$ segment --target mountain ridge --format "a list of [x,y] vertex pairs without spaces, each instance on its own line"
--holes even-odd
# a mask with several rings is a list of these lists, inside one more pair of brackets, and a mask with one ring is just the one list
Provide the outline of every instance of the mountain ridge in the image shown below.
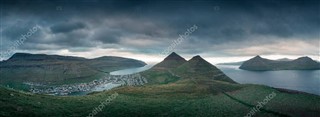
[[[189,60],[187,61],[182,57],[174,52],[173,52],[162,61],[149,70],[145,71],[144,73],[147,77],[156,77],[153,79],[149,79],[155,83],[162,83],[166,81],[175,81],[184,79],[201,80],[217,80],[230,83],[237,83],[227,76],[220,70],[216,67],[201,57],[201,56],[197,55],[193,57]],[[154,76],[154,74],[158,75]]]
[[292,60],[284,60],[286,61],[280,60],[272,60],[260,57],[261,56],[256,56],[242,63],[242,65],[238,68],[246,70],[260,71],[277,70],[316,70],[320,69],[320,64],[309,57],[300,57],[296,59]]
[[99,58],[88,59],[81,57],[68,56],[54,55],[38,54],[20,53],[16,53],[11,57],[7,60],[0,62],[0,72],[1,76],[0,81],[1,84],[20,84],[24,82],[32,82],[41,83],[48,84],[46,83],[55,84],[64,84],[82,82],[98,79],[108,73],[117,70],[136,67],[141,67],[147,64],[146,63],[138,60],[120,57],[108,56],[99,57]]
[[165,70],[174,68],[186,62],[187,62],[184,58],[174,52],[171,53],[171,54],[167,56],[164,60],[152,67],[151,69],[158,70]]
[[222,81],[232,83],[237,83],[227,76],[219,69],[218,68],[207,61],[200,56],[198,55],[197,55],[193,57],[185,63],[179,66],[174,70],[177,74],[186,78],[205,79],[209,79]]

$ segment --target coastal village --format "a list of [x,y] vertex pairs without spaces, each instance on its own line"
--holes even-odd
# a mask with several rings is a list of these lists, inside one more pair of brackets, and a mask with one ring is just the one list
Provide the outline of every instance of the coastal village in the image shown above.
[[[106,85],[117,86],[140,86],[145,84],[148,83],[147,79],[139,74],[137,73],[133,74],[123,75],[108,75],[101,79],[92,81],[87,83],[80,83],[65,85],[55,86],[51,86],[45,85],[38,83],[26,82],[23,84],[29,85],[31,86],[30,91],[31,92],[37,94],[59,95],[58,96],[68,95],[72,93],[81,92],[92,92],[95,88],[100,87],[104,88],[107,90],[108,89]],[[117,85],[111,85],[113,84],[119,84]]]

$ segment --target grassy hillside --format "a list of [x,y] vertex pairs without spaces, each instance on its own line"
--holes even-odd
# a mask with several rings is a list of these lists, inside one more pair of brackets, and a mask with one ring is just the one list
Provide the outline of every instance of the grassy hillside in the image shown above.
[[237,83],[234,81],[223,73],[223,72],[216,67],[205,60],[201,57],[200,56],[196,56],[192,58],[192,59],[185,63],[172,70],[174,73],[183,78],[196,79],[209,79],[223,81],[233,83]]
[[162,61],[154,66],[153,67],[152,69],[155,70],[167,70],[175,68],[183,64],[183,63],[187,62],[184,58],[174,52],[173,52]]
[[184,80],[180,80],[180,81],[168,84],[154,85],[149,85],[138,87],[122,87],[114,89],[110,91],[100,92],[85,96],[63,97],[29,94],[22,93],[4,88],[0,88],[0,109],[0,116],[86,116],[103,101],[116,92],[119,94],[112,102],[104,107],[96,116],[161,116],[188,116],[192,117],[197,116],[224,116],[241,117],[245,116],[258,101],[262,101],[267,95],[273,92],[277,94],[269,103],[265,105],[261,111],[254,114],[257,116],[288,116],[297,117],[302,116],[315,117],[320,114],[320,97],[318,96],[302,94],[292,94],[281,92],[269,87],[253,85],[248,85],[232,84],[221,82],[203,82],[196,84],[192,81]]
[[[1,77],[0,79],[0,83],[4,85],[19,84],[26,82],[32,82],[46,84],[54,85],[74,83],[81,82],[86,82],[101,78],[107,73],[112,71],[129,68],[136,67],[140,67],[146,65],[144,62],[132,59],[117,57],[108,56],[92,59],[87,59],[79,57],[63,56],[56,55],[34,54],[20,53],[16,53],[9,59],[0,63],[0,73]],[[12,85],[13,88],[18,85]]]
[[141,73],[145,78],[147,78],[149,84],[167,84],[171,82],[174,82],[180,79],[180,77],[174,75],[174,74],[164,70],[148,70]]
[[113,94],[119,94],[100,110],[95,116],[100,117],[110,116],[117,117],[129,116],[144,117],[166,116],[199,117],[242,117],[247,115],[260,102],[265,100],[271,93],[275,96],[259,109],[261,110],[255,112],[253,116],[275,117],[279,116],[288,117],[298,117],[302,116],[309,117],[318,117],[320,114],[320,96],[301,93],[289,93],[284,90],[278,90],[270,87],[257,85],[248,85],[238,84],[234,82],[228,81],[229,77],[221,75],[226,79],[215,79],[221,77],[212,77],[218,75],[223,74],[221,71],[201,58],[197,56],[177,67],[167,66],[162,69],[151,69],[141,73],[149,82],[142,86],[124,86],[101,92],[95,92],[85,96],[53,96],[33,94],[21,92],[14,90],[0,87],[0,116],[28,116],[37,117],[50,116],[54,117],[59,116],[87,116],[97,108]]
[[151,83],[160,83],[160,84],[178,80],[179,79],[189,79],[194,80],[198,79],[207,80],[216,80],[223,81],[231,83],[237,83],[227,76],[220,70],[216,67],[199,56],[196,56],[187,61],[183,58],[177,54],[173,52],[167,57],[162,61],[150,69],[142,73],[142,75],[146,77]]

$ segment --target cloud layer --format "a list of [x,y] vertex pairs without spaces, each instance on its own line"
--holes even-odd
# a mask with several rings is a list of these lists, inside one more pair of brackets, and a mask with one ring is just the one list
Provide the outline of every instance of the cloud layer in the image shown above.
[[[10,48],[15,40],[18,40],[21,35],[27,33],[29,29],[37,25],[40,26],[40,30],[35,33],[31,36],[20,46],[15,51],[20,51],[36,53],[44,53],[61,54],[65,53],[78,55],[80,53],[97,53],[105,55],[113,55],[129,56],[139,55],[156,57],[160,53],[189,28],[195,25],[199,28],[194,32],[185,40],[175,47],[173,51],[187,55],[201,54],[211,57],[253,56],[258,54],[267,55],[302,55],[319,56],[320,4],[317,0],[306,1],[302,0],[288,1],[284,0],[276,1],[269,0],[263,1],[239,1],[235,0],[221,1],[127,1],[123,0],[93,1],[85,0],[76,2],[74,1],[42,1],[32,0],[30,1],[2,1],[0,6],[2,10],[1,21],[1,31],[2,35],[1,52],[5,51]],[[81,55],[88,57],[96,56],[91,54]],[[124,52],[129,54],[116,54]],[[100,50],[108,50],[103,53]],[[3,56],[5,59],[11,56]]]

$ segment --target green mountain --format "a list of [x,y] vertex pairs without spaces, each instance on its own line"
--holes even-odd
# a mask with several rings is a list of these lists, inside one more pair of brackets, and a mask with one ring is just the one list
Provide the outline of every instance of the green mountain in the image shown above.
[[178,67],[179,66],[186,62],[187,62],[184,58],[174,52],[173,52],[162,61],[154,66],[153,67],[152,69],[155,70],[166,70]]
[[54,55],[36,54],[20,53],[16,53],[10,58],[6,61],[0,62],[0,75],[1,73],[0,83],[4,85],[13,85],[13,87],[20,84],[24,82],[31,82],[45,84],[64,84],[91,81],[103,77],[106,73],[117,70],[128,68],[136,67],[140,67],[146,65],[144,62],[132,59],[117,57],[107,56],[93,59],[89,59],[78,57],[64,56]]
[[[115,117],[132,116],[150,117],[161,116],[207,117],[215,116],[220,117],[241,117],[249,115],[257,116],[278,117],[299,117],[303,116],[310,117],[318,117],[320,113],[320,96],[303,93],[295,91],[290,91],[282,89],[277,89],[265,86],[245,84],[239,84],[221,80],[215,79],[215,77],[207,77],[207,72],[216,74],[218,69],[208,63],[198,55],[180,65],[174,68],[168,65],[166,69],[160,69],[153,68],[141,73],[149,82],[142,86],[123,86],[107,91],[93,93],[85,96],[54,96],[34,94],[8,89],[4,87],[0,87],[0,116],[31,116],[35,117],[40,116],[94,116],[98,117],[111,116]],[[110,99],[111,94],[119,94],[114,98]],[[261,106],[257,109],[258,105],[262,103],[266,103]],[[166,63],[167,58],[161,63]]]
[[249,70],[265,71],[268,70],[316,70],[320,69],[320,63],[317,62],[308,57],[301,57],[297,59],[293,60],[284,60],[286,61],[280,60],[271,60],[263,58],[259,57],[261,56],[257,56],[244,62],[240,67],[240,69]]
[[176,81],[181,78],[177,76],[171,71],[171,70],[178,67],[179,66],[186,62],[187,62],[184,58],[174,52],[173,52],[162,61],[159,63],[155,65],[150,69],[141,73],[141,74],[147,78],[148,78],[148,82],[154,84],[165,84]]
[[223,81],[231,83],[235,83],[234,81],[227,76],[220,70],[216,67],[205,60],[199,56],[194,57],[188,61],[187,61],[182,57],[174,52],[173,52],[162,61],[161,62],[157,64],[149,70],[143,72],[143,75],[145,75],[145,77],[150,78],[151,83],[168,83],[173,81],[177,81],[179,79],[190,79],[195,80],[193,79],[206,80],[216,80]]
[[203,79],[207,79],[218,80],[232,83],[236,83],[234,81],[227,76],[220,70],[216,67],[199,56],[196,56],[194,57],[185,63],[179,66],[175,69],[172,71],[175,71],[173,72],[184,78],[192,78]]
[[120,57],[110,56],[104,56],[102,57],[86,60],[85,63],[86,64],[92,68],[96,69],[100,71],[106,72],[110,72],[123,69],[139,67],[145,66],[146,64],[145,62],[133,59]]

